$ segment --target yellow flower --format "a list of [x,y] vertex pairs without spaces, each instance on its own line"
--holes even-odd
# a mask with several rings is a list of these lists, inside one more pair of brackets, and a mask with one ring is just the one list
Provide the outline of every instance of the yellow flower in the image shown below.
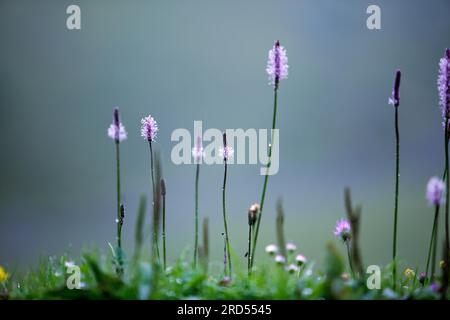
[[404,270],[404,274],[406,278],[411,279],[415,276],[415,274],[414,270],[410,269],[412,268],[407,268]]
[[445,266],[445,261],[441,260],[440,263],[440,268],[442,268],[442,270]]
[[8,274],[0,265],[0,283],[6,281],[9,275]]

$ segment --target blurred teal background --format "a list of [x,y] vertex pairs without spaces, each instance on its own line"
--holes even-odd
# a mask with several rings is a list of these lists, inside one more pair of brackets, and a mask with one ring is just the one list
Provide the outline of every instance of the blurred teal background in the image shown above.
[[[267,83],[265,71],[268,50],[277,38],[288,50],[290,78],[282,82],[279,94],[280,171],[270,178],[259,249],[275,240],[275,200],[282,196],[285,205],[287,237],[310,259],[321,259],[326,241],[334,241],[332,232],[336,219],[344,217],[343,188],[351,185],[355,201],[363,206],[362,246],[365,263],[386,264],[391,256],[393,210],[394,150],[393,108],[387,104],[396,67],[403,71],[400,112],[401,162],[399,217],[399,256],[414,267],[424,265],[434,212],[423,199],[428,178],[443,172],[443,138],[436,86],[438,60],[450,42],[450,2],[445,0],[425,1],[333,1],[329,0],[289,1],[23,1],[1,0],[0,8],[0,153],[0,263],[10,268],[24,268],[46,255],[70,251],[75,257],[83,246],[95,246],[106,252],[108,243],[115,240],[115,172],[114,143],[105,135],[112,118],[112,108],[117,105],[130,138],[122,144],[122,173],[123,199],[127,209],[124,228],[124,244],[129,256],[133,247],[133,233],[139,196],[150,193],[148,145],[139,135],[140,118],[150,113],[158,120],[160,130],[156,144],[162,155],[164,175],[167,183],[167,232],[170,260],[193,246],[194,165],[172,165],[170,134],[177,128],[193,129],[193,120],[203,120],[204,128],[268,128],[271,124],[273,91]],[[235,261],[245,261],[248,206],[259,199],[263,181],[258,165],[230,166],[228,190],[230,236],[236,255]],[[223,166],[202,166],[200,186],[200,214],[210,218],[213,258],[219,264],[222,252],[221,186]],[[371,3],[381,6],[382,29],[374,32],[366,28],[366,9]],[[81,6],[82,30],[66,30],[66,9],[71,3]]]

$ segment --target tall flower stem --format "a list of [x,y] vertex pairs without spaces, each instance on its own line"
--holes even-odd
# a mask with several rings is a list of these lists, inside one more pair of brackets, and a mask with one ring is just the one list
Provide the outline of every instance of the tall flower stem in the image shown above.
[[431,284],[434,280],[434,278],[436,270],[437,249],[437,244],[438,240],[437,236],[438,234],[439,224],[437,220],[436,222],[436,226],[435,231],[433,235],[433,245],[431,263],[431,273],[430,282]]
[[[435,232],[434,233],[432,254],[431,267],[431,276],[430,281],[431,283],[434,279],[435,272],[436,268],[437,250],[438,235],[439,227],[439,219],[437,219],[436,224]],[[445,168],[444,170],[444,175],[443,173],[442,181],[445,181],[447,176],[447,172]],[[441,209],[440,205],[438,209],[437,207],[437,214],[439,217],[439,213]]]
[[397,231],[398,209],[398,202],[399,180],[400,175],[399,168],[399,155],[400,139],[399,135],[398,114],[398,106],[395,106],[395,126],[396,148],[396,167],[395,186],[395,190],[394,213],[394,220],[393,243],[393,286],[395,289],[396,283],[396,268],[397,246]]
[[351,252],[349,240],[347,240],[346,243],[347,254],[350,268],[352,275],[354,275],[353,263],[352,262]]
[[[439,210],[439,205],[435,205],[435,213],[432,231],[430,242],[427,259],[426,267],[426,271],[425,271],[428,278],[429,265],[432,253],[433,251],[433,259],[435,258],[436,252],[436,239],[438,222]],[[433,280],[434,276],[434,266],[435,262],[431,263],[433,264],[431,272],[430,282]]]
[[162,225],[163,251],[163,267],[165,271],[166,269],[166,219],[166,188],[164,179],[161,179],[161,186],[162,206]]
[[278,87],[276,84],[274,91],[274,102],[272,123],[271,142],[269,146],[268,157],[268,161],[266,173],[263,186],[261,198],[260,203],[260,213],[257,220],[256,225],[253,242],[253,249],[251,255],[251,266],[252,268],[254,263],[255,257],[256,247],[258,238],[259,230],[262,217],[263,210],[266,192],[268,182],[270,166],[271,166],[272,147],[273,147],[274,134],[276,126],[277,106],[277,97]]
[[[152,148],[152,141],[149,140],[150,161],[151,169],[152,192],[152,194],[153,208],[153,206],[156,200],[155,188],[154,169],[153,149]],[[157,232],[158,228],[154,228],[153,237],[153,245],[155,248],[158,260],[160,260],[160,256],[158,240],[158,234]]]
[[[442,297],[445,298],[447,293],[449,272],[448,273],[449,263],[449,252],[450,248],[449,229],[449,191],[450,193],[449,187],[450,183],[449,176],[447,173],[447,177],[445,180],[446,184],[446,188],[445,215],[445,252],[444,259],[445,257],[444,276],[445,274],[442,293]],[[448,173],[449,171],[449,133],[448,128],[449,118],[448,111],[446,112],[445,121],[445,171]]]
[[199,220],[198,211],[198,197],[199,177],[200,165],[198,162],[196,166],[195,183],[195,231],[194,252],[194,260],[193,264],[195,269],[197,267],[198,247],[198,222],[199,224],[198,218]]
[[252,237],[252,230],[253,226],[251,225],[249,225],[248,236],[248,244],[247,259],[248,277],[250,277],[251,273],[251,255],[252,247],[251,249]]
[[228,264],[228,270],[230,278],[231,278],[232,274],[232,264],[231,259],[230,246],[228,230],[227,223],[226,202],[226,193],[227,171],[227,160],[225,157],[224,162],[224,175],[222,193],[222,198],[223,216],[225,233],[226,249],[227,258]]
[[120,251],[121,249],[121,225],[120,223],[121,219],[121,194],[120,185],[121,187],[120,178],[120,150],[119,143],[117,140],[115,144],[116,146],[116,174],[117,196],[117,245]]

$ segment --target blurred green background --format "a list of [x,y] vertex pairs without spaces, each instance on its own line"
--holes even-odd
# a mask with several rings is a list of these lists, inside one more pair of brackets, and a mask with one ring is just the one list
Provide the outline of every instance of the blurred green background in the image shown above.
[[[403,71],[400,112],[401,168],[399,215],[399,256],[413,266],[424,265],[431,228],[433,211],[424,200],[425,185],[430,177],[443,172],[443,141],[436,83],[438,62],[450,40],[450,2],[445,0],[425,1],[333,1],[329,0],[289,1],[23,1],[1,0],[0,5],[0,125],[2,136],[0,145],[0,264],[13,268],[25,268],[47,254],[57,254],[69,250],[74,256],[86,244],[107,251],[107,243],[115,240],[115,171],[114,144],[106,135],[114,106],[119,106],[129,138],[122,146],[123,199],[127,209],[124,230],[124,244],[129,256],[133,247],[133,232],[139,196],[150,193],[148,145],[139,135],[140,118],[150,113],[158,120],[160,130],[156,146],[161,151],[167,187],[167,232],[170,260],[193,246],[194,165],[172,165],[170,134],[177,128],[193,129],[193,120],[203,120],[204,128],[268,128],[271,124],[273,91],[267,83],[265,71],[268,50],[277,38],[288,50],[290,78],[282,82],[279,94],[280,171],[270,178],[259,249],[275,240],[275,200],[281,196],[285,203],[287,236],[309,259],[321,259],[326,241],[333,240],[332,230],[337,219],[344,216],[343,188],[351,185],[355,201],[363,205],[362,247],[365,263],[386,264],[391,256],[393,210],[394,150],[393,108],[387,104],[396,67]],[[245,261],[248,206],[259,199],[263,181],[258,165],[230,166],[228,190],[230,238],[238,260]],[[218,264],[222,253],[221,187],[223,166],[202,166],[200,186],[200,214],[210,218],[213,258]],[[82,30],[69,32],[66,27],[66,9],[71,3],[81,6]],[[366,9],[371,3],[381,6],[381,30],[371,31],[366,28]]]

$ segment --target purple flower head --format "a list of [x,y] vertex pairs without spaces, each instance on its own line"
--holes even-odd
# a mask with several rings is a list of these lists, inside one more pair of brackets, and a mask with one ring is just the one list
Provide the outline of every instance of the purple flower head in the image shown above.
[[202,139],[199,135],[199,137],[197,137],[196,142],[194,146],[194,148],[192,148],[192,155],[197,164],[198,163],[199,163],[202,158],[203,158],[204,154],[202,143]]
[[141,119],[141,136],[151,142],[155,141],[158,130],[158,126],[157,123],[154,118],[150,115],[148,115],[148,116]]
[[223,158],[225,162],[231,157],[233,156],[234,152],[233,148],[227,144],[227,142],[226,133],[223,133],[223,148],[220,148],[219,151],[219,155]]
[[351,227],[349,221],[345,219],[341,219],[337,221],[336,224],[334,231],[334,235],[337,237],[341,238],[344,242],[350,239],[351,234],[350,236]]
[[429,286],[431,290],[435,292],[439,292],[440,291],[440,287],[439,287],[438,283],[434,282],[429,285],[431,286]]
[[127,132],[125,131],[125,127],[120,123],[119,114],[119,110],[116,106],[113,111],[113,121],[107,131],[109,137],[115,141],[117,143],[121,142],[127,138]]
[[399,93],[401,77],[401,71],[399,70],[397,70],[395,74],[395,78],[394,85],[392,91],[391,97],[389,97],[389,99],[388,103],[396,107],[398,107],[400,102],[400,97]]
[[445,118],[450,118],[450,49],[447,47],[444,57],[440,59],[439,66],[439,73],[437,82],[439,95],[439,103],[443,119],[445,124]]
[[439,178],[437,177],[431,177],[427,185],[426,192],[426,198],[429,204],[432,205],[436,206],[441,205],[443,201],[443,197],[445,190],[445,185],[443,181]]
[[422,272],[420,273],[418,278],[420,283],[421,283],[423,286],[427,278],[427,274],[424,272]]
[[272,49],[269,51],[267,64],[266,71],[269,77],[269,84],[273,86],[276,89],[278,89],[279,81],[288,78],[288,60],[285,48],[281,46],[279,41],[276,41]]

